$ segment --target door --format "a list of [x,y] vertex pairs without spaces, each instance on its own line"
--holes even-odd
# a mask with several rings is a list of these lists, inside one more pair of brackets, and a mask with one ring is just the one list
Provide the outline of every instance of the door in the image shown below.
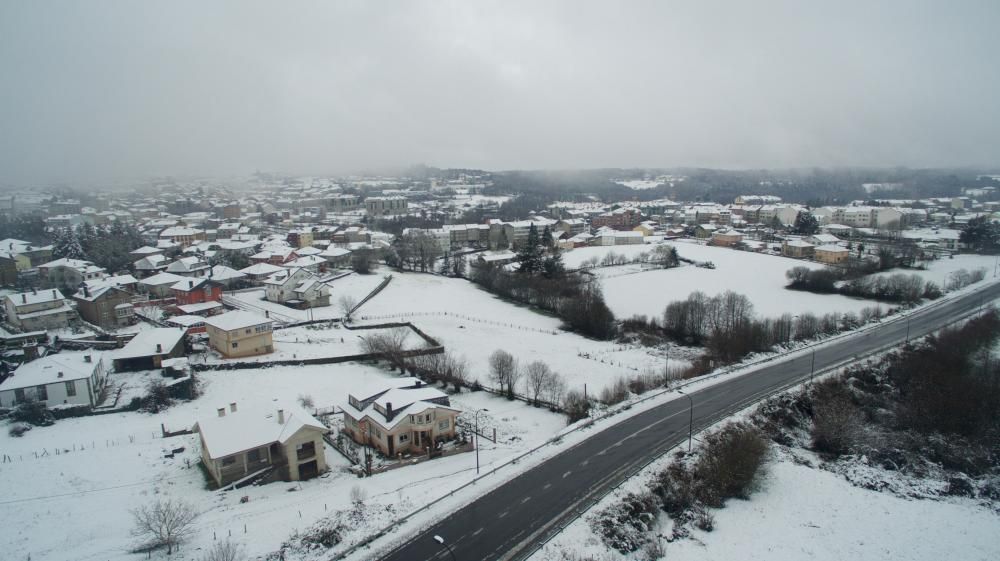
[[303,463],[298,466],[299,470],[299,480],[307,480],[316,477],[318,474],[318,469],[317,460],[313,460]]

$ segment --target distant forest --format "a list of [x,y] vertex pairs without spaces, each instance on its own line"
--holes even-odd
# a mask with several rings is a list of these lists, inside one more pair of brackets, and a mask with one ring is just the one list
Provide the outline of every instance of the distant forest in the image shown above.
[[[486,189],[486,194],[499,195],[517,194],[517,198],[502,206],[499,217],[503,219],[522,218],[532,211],[539,211],[553,201],[639,201],[668,198],[680,201],[731,203],[738,195],[759,194],[777,195],[787,202],[818,206],[844,204],[853,200],[882,199],[904,199],[958,196],[963,188],[1000,185],[988,179],[976,180],[976,172],[968,170],[863,169],[739,170],[683,169],[607,169],[572,171],[515,171],[491,172],[460,170],[490,177],[494,183]],[[635,190],[613,182],[617,180],[652,178],[661,175],[686,176],[684,181],[649,189]],[[865,183],[884,183],[899,184],[895,189],[867,193],[861,186]],[[995,199],[999,195],[980,199]]]

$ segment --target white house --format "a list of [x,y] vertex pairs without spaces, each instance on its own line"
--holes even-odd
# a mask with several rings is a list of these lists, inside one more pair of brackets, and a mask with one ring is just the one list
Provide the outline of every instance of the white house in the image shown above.
[[305,269],[294,269],[287,272],[276,273],[264,282],[267,301],[279,303],[298,308],[307,308],[329,306],[330,291],[328,286],[320,281],[318,276]]
[[71,319],[77,315],[69,300],[65,299],[57,289],[47,289],[4,296],[4,305],[8,322],[17,327],[26,331],[33,331],[53,329],[66,327]]
[[93,407],[98,403],[107,378],[107,372],[101,354],[89,352],[63,352],[46,356],[22,365],[0,385],[0,406],[9,407],[31,400],[43,402],[48,407],[67,405],[85,405]]

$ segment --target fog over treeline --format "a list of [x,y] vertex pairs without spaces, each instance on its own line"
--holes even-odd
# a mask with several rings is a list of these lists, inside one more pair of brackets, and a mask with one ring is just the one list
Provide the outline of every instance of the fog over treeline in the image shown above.
[[246,174],[258,169],[309,175],[396,168],[415,163],[496,170],[682,167],[742,169],[862,166],[929,168],[997,166],[1000,74],[996,36],[1000,3],[988,1],[794,2],[168,2],[5,2],[0,7],[0,184],[11,186],[122,177]]

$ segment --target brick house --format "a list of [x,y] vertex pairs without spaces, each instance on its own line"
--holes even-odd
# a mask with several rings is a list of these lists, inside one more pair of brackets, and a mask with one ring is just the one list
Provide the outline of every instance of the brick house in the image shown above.
[[109,285],[97,286],[92,288],[85,283],[73,296],[80,317],[84,320],[103,329],[113,329],[133,324],[135,320],[134,310],[132,304],[132,295],[123,289]]
[[209,302],[220,302],[222,297],[223,288],[222,284],[206,277],[199,278],[190,278],[179,281],[171,286],[171,291],[176,300],[177,306],[184,305],[199,304]]

